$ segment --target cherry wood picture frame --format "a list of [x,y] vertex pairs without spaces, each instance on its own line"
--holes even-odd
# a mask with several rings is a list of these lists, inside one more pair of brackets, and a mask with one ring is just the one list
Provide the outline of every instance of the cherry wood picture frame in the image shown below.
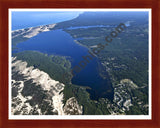
[[[143,128],[159,128],[160,126],[160,69],[160,55],[159,57],[160,51],[159,52],[160,44],[160,31],[159,33],[160,27],[160,0],[133,0],[135,1],[127,0],[51,0],[22,0],[0,0],[0,128],[87,128],[92,127],[98,128],[102,127],[104,128],[108,127],[115,128],[128,128],[132,127]],[[8,73],[9,49],[9,9],[12,8],[49,8],[53,8],[51,9],[58,8],[94,8],[102,8],[106,9],[115,8],[119,9],[123,8],[124,9],[135,8],[152,9],[152,67],[152,120],[121,120],[123,119],[115,120],[75,120],[9,120],[8,116]]]

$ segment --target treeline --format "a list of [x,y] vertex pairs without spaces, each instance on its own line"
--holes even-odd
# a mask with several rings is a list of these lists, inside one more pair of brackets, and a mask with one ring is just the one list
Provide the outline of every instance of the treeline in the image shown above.
[[[70,74],[69,70],[71,66],[70,62],[69,61],[64,58],[66,57],[52,56],[54,55],[50,56],[49,56],[46,54],[41,53],[36,51],[22,51],[24,52],[14,53],[13,56],[16,56],[18,60],[26,61],[29,64],[26,66],[34,66],[34,68],[38,68],[38,69],[43,71],[47,73],[48,73],[49,76],[53,79],[61,82],[65,84],[66,83],[70,83],[71,79],[71,72]],[[69,77],[64,79],[63,76],[64,73],[68,73],[69,74],[64,76],[67,77]]]

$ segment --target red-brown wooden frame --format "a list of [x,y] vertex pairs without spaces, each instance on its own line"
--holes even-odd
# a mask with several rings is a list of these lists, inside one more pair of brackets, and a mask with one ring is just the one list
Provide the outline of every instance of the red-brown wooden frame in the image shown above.
[[[94,127],[98,128],[101,127],[107,127],[124,128],[129,127],[156,128],[160,128],[160,89],[160,59],[159,55],[160,41],[160,37],[159,39],[160,34],[158,30],[160,30],[160,17],[159,19],[160,13],[160,0],[103,0],[48,0],[13,0],[15,1],[7,0],[0,0],[0,128],[51,128],[55,127],[56,128],[77,127],[82,128],[87,127],[85,128]],[[8,31],[9,30],[8,25],[8,8],[151,8],[152,10],[152,120],[9,120],[8,117],[8,46],[9,42]]]

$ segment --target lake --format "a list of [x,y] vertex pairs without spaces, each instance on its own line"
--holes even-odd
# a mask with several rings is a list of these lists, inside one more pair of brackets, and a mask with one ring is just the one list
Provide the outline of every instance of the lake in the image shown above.
[[[85,56],[89,54],[87,48],[80,45],[74,42],[74,40],[70,34],[69,34],[64,31],[60,29],[56,30],[54,30],[46,32],[41,33],[34,37],[33,37],[26,41],[18,44],[17,46],[18,48],[18,52],[26,50],[32,50],[39,51],[43,53],[48,53],[46,54],[53,55],[68,56],[72,59],[70,59],[72,66],[72,68],[76,65],[82,60],[83,60],[82,56]],[[76,75],[72,78],[72,83],[77,85],[84,86],[88,86],[93,89],[87,91],[90,93],[91,99],[97,99],[101,97],[106,97],[110,99],[113,99],[113,89],[108,74],[106,73],[107,78],[105,79],[102,78],[99,73],[99,68],[101,67],[102,69],[102,66],[99,61],[95,56],[94,59],[90,61],[84,69],[83,69]]]

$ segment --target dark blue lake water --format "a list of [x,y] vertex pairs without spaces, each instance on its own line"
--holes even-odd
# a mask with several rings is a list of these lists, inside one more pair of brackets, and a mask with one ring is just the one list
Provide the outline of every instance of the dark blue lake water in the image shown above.
[[[18,48],[18,52],[26,50],[34,50],[39,51],[43,53],[46,53],[50,55],[55,54],[53,55],[69,56],[73,59],[71,59],[72,67],[73,67],[78,64],[81,60],[83,60],[82,56],[85,56],[89,54],[87,48],[80,45],[74,42],[74,39],[67,33],[62,30],[58,29],[60,30],[55,30],[41,33],[34,37],[33,37],[26,41],[18,44],[17,46]],[[74,84],[82,86],[88,86],[93,89],[87,91],[91,94],[91,98],[93,99],[97,99],[100,97],[107,97],[110,99],[114,98],[113,97],[113,91],[111,83],[108,75],[107,79],[104,79],[100,76],[99,71],[99,67],[103,65],[101,65],[96,57],[94,57],[94,59],[88,63],[86,67],[79,72],[78,74],[73,77],[72,82]]]

